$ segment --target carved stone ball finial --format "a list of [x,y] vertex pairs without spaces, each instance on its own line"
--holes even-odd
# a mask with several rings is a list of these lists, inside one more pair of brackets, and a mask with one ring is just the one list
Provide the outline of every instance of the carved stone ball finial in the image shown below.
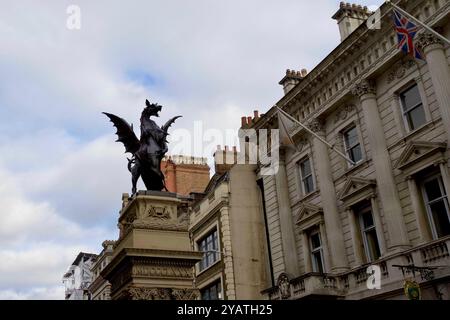
[[374,82],[370,80],[365,79],[363,80],[357,84],[355,86],[352,91],[353,94],[359,97],[361,97],[367,94],[376,94],[376,89],[375,84]]

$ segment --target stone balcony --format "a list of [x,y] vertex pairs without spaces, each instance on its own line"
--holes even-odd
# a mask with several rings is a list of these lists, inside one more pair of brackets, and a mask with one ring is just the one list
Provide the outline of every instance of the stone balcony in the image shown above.
[[[450,258],[449,254],[450,236],[426,244],[381,258],[372,264],[363,265],[352,269],[344,273],[336,274],[306,273],[285,283],[262,291],[270,300],[293,299],[385,299],[405,298],[403,294],[403,283],[405,279],[413,279],[420,284],[424,299],[435,299],[436,286],[445,281],[447,288],[450,281]],[[380,267],[381,275],[381,288],[369,290],[367,286],[367,282],[371,273],[367,273],[370,265],[376,265]],[[401,268],[397,266],[413,266],[417,267],[414,272],[409,268]],[[444,292],[444,296],[449,294]]]

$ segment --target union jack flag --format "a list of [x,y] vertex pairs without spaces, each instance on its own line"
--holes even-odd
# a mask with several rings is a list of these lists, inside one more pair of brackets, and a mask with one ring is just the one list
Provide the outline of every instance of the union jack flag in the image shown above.
[[399,49],[412,56],[417,59],[425,60],[424,59],[422,54],[415,45],[414,38],[419,28],[411,20],[404,16],[396,10],[394,10],[394,15],[395,29],[397,33],[398,45],[398,49]]

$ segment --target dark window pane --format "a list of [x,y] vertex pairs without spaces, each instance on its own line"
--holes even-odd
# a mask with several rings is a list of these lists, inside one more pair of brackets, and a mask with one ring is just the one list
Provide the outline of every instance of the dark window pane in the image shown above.
[[381,255],[378,241],[376,231],[374,228],[366,233],[366,241],[368,246],[369,256],[370,254],[369,259],[372,261],[378,259]]
[[439,181],[438,178],[437,178],[425,183],[425,188],[428,200],[428,201],[432,201],[434,200],[442,197],[442,193],[439,185]]
[[322,258],[320,251],[319,252],[313,253],[314,265],[315,269],[314,271],[316,272],[323,273],[324,271],[323,265]]
[[321,243],[319,234],[317,233],[313,234],[312,234],[310,238],[311,238],[311,242],[312,246],[313,249],[321,247]]
[[421,99],[419,91],[417,85],[415,85],[401,94],[401,99],[404,110],[405,111],[409,110],[410,109],[420,103],[421,103]]
[[410,129],[410,130],[414,130],[420,127],[426,123],[426,120],[424,110],[422,105],[419,105],[419,106],[415,108],[408,112],[407,119],[408,117],[408,122]]
[[359,162],[362,158],[361,148],[359,144],[351,149],[350,150],[350,158],[355,162]]
[[301,167],[302,175],[303,178],[311,174],[311,170],[310,161],[308,158],[301,163]]
[[344,136],[345,138],[346,147],[349,148],[353,146],[358,143],[358,137],[356,127],[353,127],[353,128],[345,132]]
[[366,229],[374,226],[373,219],[373,217],[371,211],[369,211],[362,214],[362,218],[364,226],[364,229]]
[[447,201],[444,199],[440,201],[434,203],[430,205],[430,208],[434,224],[436,228],[437,235],[438,237],[442,237],[448,235],[450,235],[450,223],[448,215],[446,206],[444,201]]
[[219,258],[218,251],[217,253],[218,247],[217,230],[215,230],[197,243],[200,251],[204,252],[203,258],[202,259],[199,265],[200,270],[202,270],[208,267],[218,260]]
[[314,191],[314,185],[312,176],[310,176],[304,180],[305,192],[305,193],[309,193],[313,191]]
[[201,294],[202,300],[217,300],[221,298],[221,286],[220,281],[219,281],[201,290]]

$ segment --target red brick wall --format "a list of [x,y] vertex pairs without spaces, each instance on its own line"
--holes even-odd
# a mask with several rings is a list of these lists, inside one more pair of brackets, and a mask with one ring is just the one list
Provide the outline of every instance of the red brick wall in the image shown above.
[[178,193],[183,195],[187,195],[191,192],[203,192],[207,185],[210,179],[210,169],[208,165],[196,164],[175,164],[172,160],[161,161],[161,169],[165,177],[165,183],[168,191]]

